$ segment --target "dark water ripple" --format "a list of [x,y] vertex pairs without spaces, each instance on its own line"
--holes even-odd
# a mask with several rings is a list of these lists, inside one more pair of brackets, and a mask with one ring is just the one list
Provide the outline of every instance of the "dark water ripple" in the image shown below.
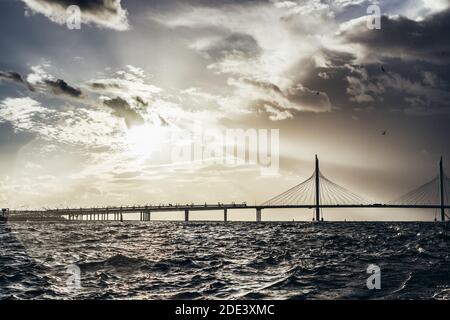
[[[20,223],[0,224],[0,299],[7,299],[220,299],[421,299],[450,299],[450,232],[448,224],[436,223],[254,223],[156,222],[42,223]],[[381,290],[368,290],[366,286],[368,264],[376,264],[382,269]],[[81,270],[81,289],[72,289],[66,285],[67,278],[66,267],[75,263]]]

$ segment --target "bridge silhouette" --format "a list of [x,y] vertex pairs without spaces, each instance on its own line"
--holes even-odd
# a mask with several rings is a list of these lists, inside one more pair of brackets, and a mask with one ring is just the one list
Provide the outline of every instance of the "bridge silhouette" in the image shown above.
[[39,210],[12,210],[9,214],[10,220],[25,220],[29,219],[38,220],[57,218],[62,218],[70,220],[123,220],[123,214],[140,213],[140,221],[151,221],[151,212],[163,212],[184,211],[184,220],[189,221],[189,211],[202,211],[223,210],[224,216],[224,221],[228,221],[228,210],[235,209],[256,209],[256,222],[262,221],[262,209],[271,209],[306,208],[315,210],[314,221],[323,221],[322,210],[328,208],[412,208],[435,209],[440,211],[440,221],[446,221],[446,210],[449,209],[450,180],[446,175],[443,169],[443,162],[441,157],[437,176],[428,182],[409,192],[393,200],[383,204],[369,201],[325,177],[320,170],[318,157],[315,155],[315,170],[309,178],[259,205],[238,204],[234,203],[228,204],[221,203],[213,204],[189,204],[133,206],[82,208],[51,209]]

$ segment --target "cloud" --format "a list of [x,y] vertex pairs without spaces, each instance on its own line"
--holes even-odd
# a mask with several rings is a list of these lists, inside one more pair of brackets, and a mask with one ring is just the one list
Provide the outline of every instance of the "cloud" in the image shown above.
[[332,105],[327,94],[323,92],[312,90],[299,84],[294,87],[288,89],[286,96],[292,104],[294,104],[301,111],[324,112],[332,111]]
[[328,73],[326,72],[319,72],[318,75],[319,77],[325,80],[331,79],[330,78],[330,77]]
[[131,107],[127,101],[119,97],[111,99],[103,99],[103,103],[114,111],[113,114],[116,116],[124,119],[127,126],[129,128],[136,125],[141,125],[145,122],[142,116],[134,110]]
[[236,87],[238,95],[242,98],[242,102],[247,101],[251,107],[256,108],[259,112],[264,111],[268,113],[271,120],[282,120],[294,117],[292,112],[326,112],[332,110],[332,105],[326,93],[312,90],[300,84],[283,89],[273,83],[243,78],[235,79],[232,78],[227,81],[229,85]]
[[49,80],[44,80],[44,83],[50,87],[52,89],[53,93],[57,95],[62,94],[68,95],[72,97],[78,98],[82,96],[82,94],[81,90],[73,87],[67,84],[64,80],[60,79],[55,80],[57,81]]
[[364,68],[357,68],[351,65],[346,65],[346,68],[350,71],[350,75],[346,76],[346,80],[348,84],[347,92],[350,96],[350,101],[353,101],[359,103],[371,102],[375,101],[374,96],[380,97],[385,91],[385,87],[382,83],[378,82],[373,82],[369,78],[368,71]]
[[[164,12],[154,12],[149,18],[169,28],[189,29],[193,45],[189,46],[203,54],[209,50],[209,55],[214,57],[216,61],[208,68],[218,73],[224,73],[269,80],[278,84],[285,80],[285,73],[294,65],[303,58],[307,57],[316,50],[318,43],[314,35],[320,33],[319,28],[303,29],[299,26],[300,21],[316,19],[315,25],[326,26],[333,20],[323,21],[322,7],[316,7],[316,1],[302,2],[294,12],[292,8],[284,7],[276,7],[271,1],[251,1],[242,3],[237,1],[231,1],[221,6],[212,7],[200,4],[193,5],[179,4]],[[305,36],[310,36],[307,42]],[[305,10],[309,14],[302,14]],[[227,45],[228,49],[222,50]]]
[[36,132],[43,128],[43,123],[47,123],[49,119],[54,113],[53,111],[44,107],[37,101],[29,97],[22,98],[7,98],[0,102],[0,120],[12,122],[16,130]]
[[203,39],[194,43],[193,48],[205,54],[206,57],[216,60],[222,59],[231,54],[238,54],[244,57],[250,58],[259,56],[262,50],[254,37],[248,34],[240,33],[233,33],[227,36],[216,39]]
[[269,119],[273,121],[279,121],[293,118],[294,117],[292,113],[288,110],[285,110],[274,102],[268,101],[259,101],[260,106],[262,105],[264,110],[268,115],[269,113]]
[[305,75],[303,64],[323,48],[322,42],[328,42],[327,34],[332,37],[337,25],[333,18],[330,5],[315,1],[289,2],[269,1],[251,1],[247,2],[227,1],[220,6],[209,6],[203,2],[195,2],[189,5],[179,3],[162,12],[152,12],[148,18],[170,29],[179,28],[192,44],[188,47],[195,50],[206,60],[208,70],[219,76],[228,75],[226,84],[232,92],[215,100],[225,112],[235,112],[248,113],[255,107],[262,112],[268,113],[273,121],[291,117],[301,111],[309,111],[318,112],[331,110],[331,103],[326,93],[313,90],[302,84],[302,79]]
[[82,98],[82,91],[79,89],[69,85],[67,82],[61,79],[55,79],[49,74],[45,71],[43,65],[38,65],[32,67],[33,72],[28,75],[25,80],[18,72],[10,71],[0,71],[0,79],[3,79],[17,83],[25,85],[29,90],[34,92],[39,89],[43,90],[50,89],[54,95],[66,95],[75,98]]
[[53,108],[48,107],[37,101],[29,97],[19,98],[14,98],[8,97],[0,102],[0,122],[10,122],[16,131],[27,132],[35,135],[40,142],[45,141],[45,144],[48,148],[52,143],[57,144],[75,145],[79,148],[89,149],[95,151],[94,148],[109,148],[120,146],[123,140],[121,133],[123,130],[123,124],[108,112],[100,110],[95,110],[78,106],[76,107],[69,105],[65,107]]
[[24,85],[31,91],[34,91],[34,89],[19,73],[12,71],[1,71],[0,69],[0,79],[1,79],[17,83]]
[[393,57],[411,61],[419,59],[433,63],[448,63],[450,56],[450,40],[447,35],[450,28],[450,9],[428,16],[423,20],[413,20],[403,16],[381,16],[381,30],[369,30],[366,25],[366,18],[362,17],[341,25],[341,29],[340,36],[349,44],[362,46],[362,50],[357,51],[362,61],[374,61]]
[[108,77],[89,80],[87,84],[88,89],[94,92],[116,97],[117,96],[129,101],[136,100],[140,105],[145,105],[158,94],[162,92],[162,89],[146,82],[147,77],[143,69],[131,65],[127,65],[125,70],[118,70]]
[[[345,78],[348,84],[347,91],[350,97],[350,100],[359,104],[374,103],[380,107],[384,105],[391,106],[395,106],[395,109],[401,109],[405,112],[412,115],[448,114],[450,110],[447,105],[450,98],[448,87],[445,83],[436,73],[429,71],[420,71],[423,66],[417,66],[418,71],[407,73],[400,68],[401,64],[399,64],[395,68],[402,72],[387,71],[385,72],[378,71],[379,68],[371,68],[371,73],[365,68],[357,68],[353,66],[347,65],[350,74]],[[410,63],[406,62],[403,68],[410,68]]]
[[100,28],[106,28],[121,31],[130,29],[127,17],[128,13],[126,9],[122,8],[121,4],[121,0],[22,0],[33,13],[39,13],[44,15],[49,19],[54,22],[62,25],[66,23],[66,8],[72,5],[77,5],[81,11],[81,22],[85,24],[93,24]]

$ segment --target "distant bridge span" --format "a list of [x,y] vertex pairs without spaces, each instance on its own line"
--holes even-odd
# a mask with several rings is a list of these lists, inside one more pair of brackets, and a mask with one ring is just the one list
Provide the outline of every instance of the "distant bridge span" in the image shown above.
[[282,193],[259,205],[249,205],[245,203],[217,204],[189,204],[134,206],[56,209],[34,210],[11,210],[8,217],[12,220],[40,219],[57,218],[64,218],[70,220],[123,220],[123,214],[140,213],[140,221],[150,221],[152,212],[163,212],[184,211],[184,220],[189,221],[189,211],[201,211],[224,210],[224,221],[228,221],[228,210],[243,209],[256,209],[256,221],[261,221],[262,209],[315,209],[315,221],[323,221],[322,209],[353,208],[407,208],[436,209],[440,211],[440,220],[445,221],[447,216],[445,211],[450,209],[449,201],[450,181],[445,174],[443,169],[442,156],[439,165],[439,175],[427,183],[394,200],[384,204],[378,203],[372,203],[326,178],[320,171],[317,155],[315,161],[315,170],[310,178]]

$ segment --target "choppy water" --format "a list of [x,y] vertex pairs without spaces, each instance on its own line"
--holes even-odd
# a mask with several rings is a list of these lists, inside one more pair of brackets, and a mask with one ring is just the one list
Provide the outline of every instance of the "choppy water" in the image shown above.
[[[0,298],[18,298],[147,299],[337,299],[395,299],[450,299],[450,232],[445,224],[437,223],[235,223],[127,222],[107,222],[33,223],[0,224]],[[368,264],[377,264],[381,269],[381,290],[368,290],[366,286]],[[81,290],[66,285],[69,274],[65,273],[67,266],[74,263],[81,269]]]

